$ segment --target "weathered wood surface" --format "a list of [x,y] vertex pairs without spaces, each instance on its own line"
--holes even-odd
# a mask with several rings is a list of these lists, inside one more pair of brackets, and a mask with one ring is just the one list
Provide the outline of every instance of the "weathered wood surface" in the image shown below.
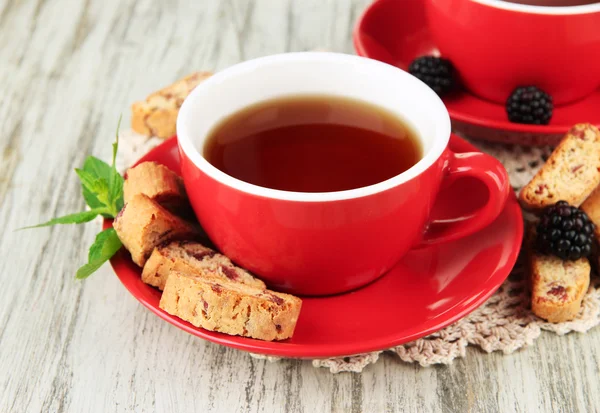
[[158,1],[0,0],[0,226],[4,231],[0,243],[0,412],[175,412],[179,411],[226,412],[373,412],[392,411],[415,412],[587,412],[600,410],[600,330],[563,337],[544,334],[533,347],[512,355],[486,354],[473,350],[452,365],[427,368],[405,364],[388,355],[362,373],[332,375],[326,370],[313,368],[310,362],[290,361],[271,363],[192,337],[152,315],[130,296],[107,266],[84,283],[75,281],[72,275],[85,258],[97,228],[91,225],[13,232],[17,228],[83,208],[73,169],[90,153],[108,158],[112,136],[120,113],[128,123],[128,105],[153,90],[196,69],[218,70],[244,59],[272,53],[322,48],[351,53],[351,26],[368,0],[287,0]]

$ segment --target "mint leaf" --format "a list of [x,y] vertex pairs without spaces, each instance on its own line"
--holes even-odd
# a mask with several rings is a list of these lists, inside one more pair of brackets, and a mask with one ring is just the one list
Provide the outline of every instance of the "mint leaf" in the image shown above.
[[75,224],[88,222],[92,220],[99,215],[106,212],[106,208],[97,208],[92,210],[75,213],[71,214],[61,217],[52,219],[44,223],[33,226],[25,227],[20,229],[26,229],[43,227],[55,225],[60,224]]
[[[88,261],[90,262],[98,260],[102,258],[106,247],[112,245],[118,250],[121,244],[119,239],[114,228],[110,227],[98,233],[93,244],[91,246],[89,250],[88,257]],[[117,243],[119,245],[117,248]]]
[[85,161],[82,169],[87,172],[96,178],[104,179],[108,181],[111,173],[112,167],[105,162],[93,156],[88,156]]
[[83,188],[87,189],[90,193],[94,195],[96,200],[104,205],[110,209],[111,205],[109,191],[109,185],[107,180],[103,178],[97,178],[92,174],[84,170],[75,168],[75,171],[79,177]]
[[96,271],[103,265],[106,260],[102,261],[96,261],[89,263],[87,263],[82,266],[77,270],[75,279],[84,279],[88,277]]
[[88,253],[88,262],[78,269],[76,276],[77,279],[83,279],[88,277],[103,265],[108,260],[121,248],[122,244],[118,237],[114,228],[110,227],[98,234]]
[[[86,172],[97,179],[104,179],[107,183],[110,178],[112,173],[112,169],[109,165],[97,158],[92,156],[88,156],[85,161],[82,170]],[[90,190],[82,183],[82,190],[83,196],[88,206],[93,209],[104,206],[106,205],[99,200],[97,194]],[[112,217],[115,215],[109,214],[105,214],[104,217]]]
[[124,180],[122,176],[115,170],[113,170],[108,184],[109,191],[108,195],[109,201],[111,206],[115,212],[115,216],[123,207],[123,188]]
[[116,132],[115,143],[113,143],[113,155],[112,160],[111,173],[108,181],[109,191],[109,198],[111,205],[116,211],[116,213],[122,209],[123,205],[123,185],[124,181],[123,178],[116,169],[116,158],[118,149],[119,141],[119,132],[122,116],[120,116],[118,123]]
[[[87,204],[92,208],[103,206],[108,207],[108,217],[114,217],[123,206],[123,178],[114,167],[116,152],[113,152],[113,168],[97,158],[90,156],[86,159],[83,169],[75,169],[82,183],[82,192]],[[118,150],[118,138],[113,147]]]
[[[93,209],[98,208],[103,208],[107,207],[102,202],[98,201],[98,198],[88,189],[85,186],[81,185],[81,191],[83,195],[83,199],[85,199],[85,203],[88,204],[89,207]],[[105,218],[110,218],[114,217],[110,214],[106,213],[101,215]]]
[[87,157],[83,169],[75,169],[81,180],[83,193],[87,203],[93,208],[102,205],[108,207],[110,217],[114,217],[123,208],[123,178],[116,169],[116,157],[118,149],[119,139],[118,133],[120,127],[121,117],[117,127],[115,144],[113,142],[112,166],[92,156]]

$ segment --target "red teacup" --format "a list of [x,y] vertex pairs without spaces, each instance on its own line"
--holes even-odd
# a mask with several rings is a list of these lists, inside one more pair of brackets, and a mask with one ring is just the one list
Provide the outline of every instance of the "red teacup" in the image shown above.
[[[325,295],[344,292],[360,287],[376,279],[388,270],[409,250],[423,244],[452,240],[477,231],[491,223],[502,210],[510,189],[506,172],[498,160],[480,153],[454,155],[447,147],[450,135],[450,120],[442,101],[426,85],[407,73],[387,64],[356,56],[328,53],[293,53],[266,57],[241,63],[218,73],[199,85],[184,102],[177,121],[177,128],[183,178],[192,205],[201,224],[217,247],[235,262],[258,275],[275,289],[303,295]],[[274,190],[249,184],[227,175],[210,164],[202,155],[204,142],[211,129],[223,118],[247,106],[267,99],[298,94],[336,95],[364,100],[398,114],[418,132],[425,155],[418,163],[404,173],[375,185],[351,190],[325,193],[305,193]],[[471,216],[458,216],[442,223],[430,222],[429,217],[441,184],[462,177],[473,177],[483,182],[489,190],[488,203]]]
[[[582,98],[596,90],[600,84],[600,3],[595,4],[565,7],[527,5],[498,0],[426,0],[428,23],[434,40],[442,55],[450,59],[457,69],[466,87],[480,97],[503,104],[516,87],[534,85],[549,93],[553,98],[555,104],[564,104]],[[546,0],[545,4],[556,4],[555,0]]]

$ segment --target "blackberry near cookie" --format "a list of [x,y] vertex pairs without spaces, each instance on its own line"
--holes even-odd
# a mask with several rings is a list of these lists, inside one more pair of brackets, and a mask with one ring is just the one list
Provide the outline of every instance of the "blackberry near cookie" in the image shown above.
[[524,87],[517,87],[510,95],[506,102],[506,111],[510,122],[524,124],[528,124],[545,125],[549,123],[552,117],[553,111],[553,101],[551,96],[542,90],[534,86],[528,86]]
[[591,254],[594,240],[594,234],[595,226],[584,211],[570,205],[565,201],[561,201],[545,209],[536,228],[537,237],[536,248],[542,253],[554,255],[563,260],[577,260],[581,258],[586,258]]
[[447,94],[456,88],[456,72],[454,67],[450,61],[443,58],[431,56],[421,56],[411,62],[408,69],[409,73],[425,83],[438,95],[442,96]]

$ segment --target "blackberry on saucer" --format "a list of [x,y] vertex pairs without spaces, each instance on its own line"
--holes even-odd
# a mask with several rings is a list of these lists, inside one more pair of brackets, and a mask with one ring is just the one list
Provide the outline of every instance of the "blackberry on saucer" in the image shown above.
[[540,89],[534,86],[517,87],[506,101],[506,111],[508,115],[509,121],[515,123],[544,125],[548,124],[552,116],[553,110],[553,106],[552,97]]
[[449,93],[455,86],[455,71],[454,67],[450,61],[443,58],[431,56],[422,56],[412,61],[409,67],[409,72],[416,77],[425,83],[440,96]]
[[581,258],[587,257],[591,254],[593,243],[595,226],[584,212],[578,208],[570,205],[564,201],[560,201],[555,204],[550,206],[545,209],[536,228],[537,238],[537,247],[542,253],[554,255],[564,260],[577,260]]

